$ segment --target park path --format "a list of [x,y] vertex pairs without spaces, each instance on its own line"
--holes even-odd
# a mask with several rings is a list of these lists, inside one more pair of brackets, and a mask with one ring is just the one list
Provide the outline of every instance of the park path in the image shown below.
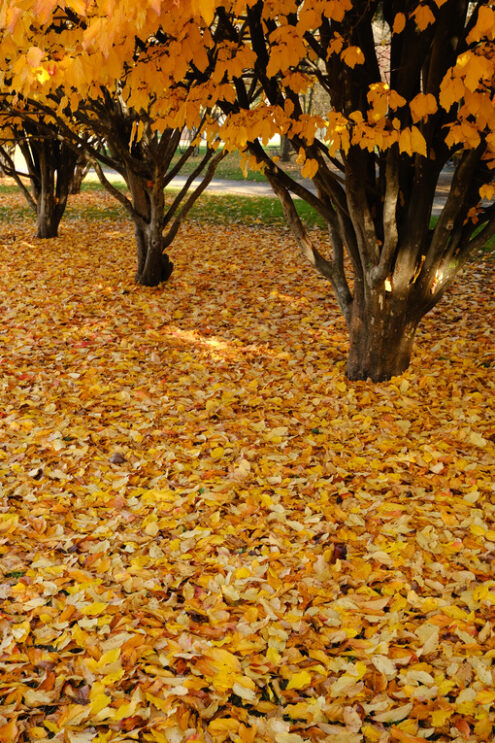
[[[273,190],[267,182],[251,181],[246,179],[238,180],[229,180],[217,178],[213,178],[207,188],[207,193],[214,194],[260,197],[275,197]],[[445,203],[450,187],[452,171],[446,168],[440,176],[437,192],[432,211],[433,215],[439,215]],[[172,180],[169,187],[174,188],[181,188],[184,184],[186,180],[186,176],[178,176]],[[123,182],[122,178],[117,174],[107,170],[106,174],[111,182]],[[304,184],[309,190],[315,192],[314,184],[310,181],[301,179],[300,182]],[[97,175],[92,171],[87,175],[87,180],[97,181]]]

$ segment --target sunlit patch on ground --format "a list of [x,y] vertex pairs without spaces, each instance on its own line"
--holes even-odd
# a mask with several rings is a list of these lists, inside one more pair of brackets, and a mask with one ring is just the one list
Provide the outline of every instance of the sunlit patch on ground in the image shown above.
[[298,256],[288,232],[188,222],[170,251],[176,268],[168,285],[150,290],[134,285],[133,231],[126,221],[96,220],[64,222],[57,240],[37,241],[31,217],[1,226],[4,262],[0,280],[0,600],[0,740],[5,741],[235,741],[248,742],[473,740],[492,741],[495,700],[493,686],[495,577],[493,265],[486,261],[473,266],[421,326],[411,370],[385,384],[350,383],[344,377],[347,335],[328,286]]

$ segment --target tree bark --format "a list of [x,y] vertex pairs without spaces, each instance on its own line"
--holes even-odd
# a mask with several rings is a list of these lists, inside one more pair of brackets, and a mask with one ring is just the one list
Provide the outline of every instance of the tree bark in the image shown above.
[[78,195],[81,191],[82,183],[88,172],[90,167],[89,161],[82,157],[78,159],[75,167],[70,190],[70,195]]
[[349,331],[350,348],[348,357],[346,374],[350,380],[371,380],[375,382],[385,381],[402,374],[410,365],[416,330],[420,318],[411,318],[406,303],[395,298],[385,291],[376,290],[366,297],[355,296]]
[[37,223],[37,237],[41,239],[53,238],[58,236],[58,228],[65,210],[77,159],[76,153],[62,142],[54,138],[44,137],[35,131],[27,131],[29,136],[19,145],[26,161],[33,196],[31,205],[35,207]]
[[280,150],[280,160],[283,162],[290,162],[290,157],[291,147],[289,138],[285,135],[281,135]]
[[43,182],[41,191],[36,204],[37,209],[37,237],[41,239],[50,239],[58,236],[58,229],[63,213],[64,209],[58,208],[53,192],[46,188]]
[[145,286],[156,286],[163,282],[167,281],[173,270],[173,264],[168,257],[167,253],[163,252],[163,238],[161,232],[161,226],[152,225],[148,225],[144,228],[136,224],[135,229],[137,256],[137,270],[135,276],[135,282]]
[[137,270],[135,276],[135,282],[145,286],[156,286],[168,280],[173,270],[173,265],[164,249],[163,227],[164,223],[164,206],[163,185],[158,178],[156,182],[146,180],[135,173],[127,171],[127,179],[133,204],[137,258]]

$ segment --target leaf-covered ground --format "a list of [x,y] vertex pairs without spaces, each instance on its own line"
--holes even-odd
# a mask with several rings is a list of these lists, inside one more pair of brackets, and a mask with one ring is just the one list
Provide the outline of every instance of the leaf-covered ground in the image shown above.
[[[493,261],[478,262],[420,328],[413,365],[403,377],[382,385],[345,381],[346,332],[328,287],[299,257],[286,231],[188,222],[172,250],[176,269],[168,286],[149,290],[133,285],[134,251],[131,225],[117,221],[65,221],[58,240],[36,241],[31,219],[14,219],[0,228],[3,262],[0,278],[0,602],[0,740],[80,743],[213,741],[299,743],[306,741],[494,741],[495,575]],[[79,196],[81,206],[101,203],[102,194]]]

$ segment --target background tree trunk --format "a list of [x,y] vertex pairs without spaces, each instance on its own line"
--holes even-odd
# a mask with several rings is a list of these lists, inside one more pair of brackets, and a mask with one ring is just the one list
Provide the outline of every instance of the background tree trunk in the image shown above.
[[71,195],[76,195],[80,193],[81,189],[82,183],[88,172],[90,168],[90,164],[84,157],[80,157],[77,162],[74,171],[70,192]]
[[59,140],[27,131],[28,136],[19,146],[26,162],[37,218],[37,237],[43,239],[57,237],[59,224],[64,214],[78,156],[73,150]]
[[291,148],[290,141],[286,134],[281,135],[280,150],[280,160],[283,162],[289,162],[290,158]]

